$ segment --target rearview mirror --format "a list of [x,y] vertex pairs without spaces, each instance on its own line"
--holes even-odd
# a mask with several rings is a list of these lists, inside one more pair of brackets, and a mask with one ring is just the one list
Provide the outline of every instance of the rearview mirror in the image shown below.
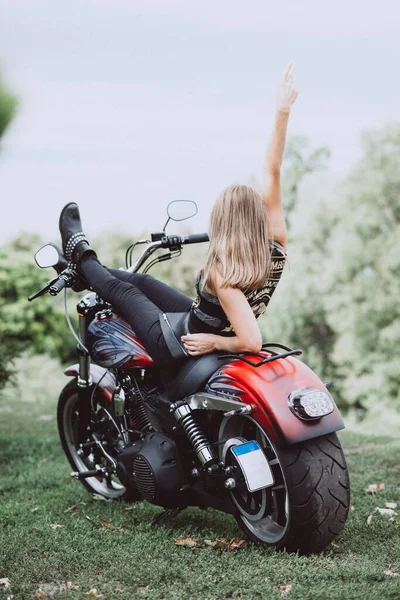
[[34,257],[37,264],[40,268],[45,268],[55,266],[59,261],[59,255],[57,250],[53,245],[47,244],[41,248],[37,251]]
[[169,219],[176,221],[182,221],[190,218],[196,215],[198,211],[197,209],[197,205],[194,201],[188,200],[176,200],[169,203],[167,208],[167,212]]

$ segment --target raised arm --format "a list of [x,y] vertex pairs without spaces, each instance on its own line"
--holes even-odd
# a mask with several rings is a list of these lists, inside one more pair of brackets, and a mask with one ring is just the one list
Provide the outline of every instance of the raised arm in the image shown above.
[[285,248],[287,235],[281,196],[281,192],[280,173],[283,160],[289,116],[291,107],[297,98],[298,92],[293,82],[292,67],[292,63],[290,63],[284,73],[278,89],[277,100],[277,105],[272,135],[265,159],[263,177],[263,198],[268,211],[271,229],[273,238]]

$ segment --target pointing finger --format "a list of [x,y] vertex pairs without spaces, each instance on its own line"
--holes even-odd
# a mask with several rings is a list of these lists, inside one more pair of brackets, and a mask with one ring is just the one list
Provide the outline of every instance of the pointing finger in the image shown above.
[[282,80],[288,80],[292,75],[293,62],[291,61],[287,66],[283,74]]

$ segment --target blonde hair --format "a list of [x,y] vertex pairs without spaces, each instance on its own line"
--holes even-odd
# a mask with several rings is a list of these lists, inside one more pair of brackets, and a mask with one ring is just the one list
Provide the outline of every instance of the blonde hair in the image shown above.
[[203,272],[203,286],[211,292],[215,292],[215,272],[219,273],[223,281],[223,287],[239,288],[243,291],[250,291],[264,286],[270,269],[271,257],[269,246],[269,225],[267,209],[259,193],[248,185],[231,185],[218,196],[212,211],[210,221],[210,244],[206,261]]

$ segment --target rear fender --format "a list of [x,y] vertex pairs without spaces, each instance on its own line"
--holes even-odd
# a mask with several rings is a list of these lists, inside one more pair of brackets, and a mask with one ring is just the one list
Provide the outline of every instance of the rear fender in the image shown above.
[[[290,409],[288,403],[289,394],[293,391],[303,388],[312,388],[327,391],[323,383],[312,370],[293,356],[267,363],[258,368],[253,367],[240,360],[236,360],[222,367],[217,374],[219,380],[225,375],[227,384],[237,389],[235,395],[239,396],[241,401],[253,407],[252,416],[265,430],[274,442],[281,445],[289,445],[294,444],[339,430],[345,427],[343,420],[336,405],[332,413],[317,420],[305,421],[296,416]],[[212,392],[212,380],[208,390]]]
[[[116,383],[114,375],[104,368],[93,364],[90,367],[90,376],[93,385],[97,386],[98,391],[112,404],[113,395],[116,385]],[[68,376],[77,377],[79,376],[79,364],[73,364],[65,369],[64,374]]]

